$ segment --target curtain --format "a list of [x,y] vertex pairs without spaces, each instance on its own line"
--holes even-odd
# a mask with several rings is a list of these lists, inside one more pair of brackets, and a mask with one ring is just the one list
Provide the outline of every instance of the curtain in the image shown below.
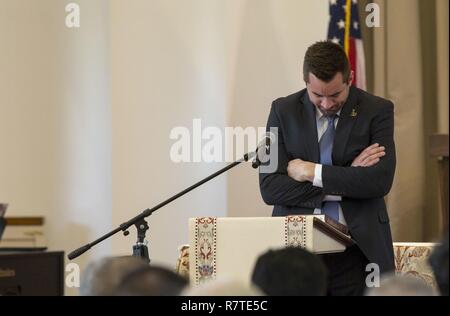
[[390,217],[394,241],[435,241],[439,236],[440,223],[439,184],[437,166],[437,161],[429,155],[429,136],[436,133],[448,133],[448,0],[399,0],[393,1],[379,0],[375,1],[380,6],[381,26],[376,28],[368,28],[363,22],[368,13],[364,11],[366,4],[373,1],[362,0],[360,4],[366,47],[368,91],[393,101],[395,105],[395,136],[397,156],[397,167],[394,183],[390,193],[386,198]]

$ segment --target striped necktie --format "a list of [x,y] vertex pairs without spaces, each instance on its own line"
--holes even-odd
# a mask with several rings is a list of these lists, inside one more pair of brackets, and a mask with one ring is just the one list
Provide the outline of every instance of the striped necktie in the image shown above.
[[[334,116],[327,116],[328,126],[325,132],[321,138],[319,142],[320,152],[320,163],[323,165],[333,165],[332,160],[332,152],[335,133],[335,128],[334,123],[337,116],[333,115]],[[339,221],[339,202],[323,202],[322,207],[322,213],[332,218],[337,221]]]

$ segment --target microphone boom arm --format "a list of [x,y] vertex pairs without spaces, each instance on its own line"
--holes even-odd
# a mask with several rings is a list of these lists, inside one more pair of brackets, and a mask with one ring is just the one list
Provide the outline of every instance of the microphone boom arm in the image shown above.
[[140,257],[150,263],[147,247],[145,244],[145,233],[148,228],[145,218],[149,216],[154,212],[207,182],[227,171],[244,162],[247,162],[251,159],[257,156],[256,151],[245,154],[241,159],[240,159],[232,163],[209,176],[191,186],[168,199],[152,208],[144,210],[142,213],[123,223],[113,230],[94,241],[83,246],[75,250],[68,254],[68,259],[72,260],[78,257],[99,243],[121,231],[122,231],[126,237],[129,233],[128,230],[131,226],[135,225],[138,230],[138,239],[136,244],[133,248],[133,255]]

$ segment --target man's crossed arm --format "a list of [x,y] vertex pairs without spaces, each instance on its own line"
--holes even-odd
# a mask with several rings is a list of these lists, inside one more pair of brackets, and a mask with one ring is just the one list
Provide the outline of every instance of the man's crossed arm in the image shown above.
[[[294,159],[296,160],[291,160],[288,164],[287,172],[290,177],[295,180],[301,182],[309,182],[314,183],[314,179],[316,174],[317,164],[299,159]],[[368,147],[357,156],[353,161],[351,165],[353,167],[369,167],[373,166],[378,163],[383,156],[385,156],[385,147],[381,146],[377,143]]]
[[351,166],[321,166],[322,187],[313,185],[316,168],[314,163],[297,159],[289,160],[289,155],[285,147],[283,130],[277,113],[273,107],[269,116],[268,127],[279,127],[278,166],[277,172],[271,173],[260,173],[260,188],[262,197],[267,204],[311,208],[319,207],[326,196],[333,195],[356,199],[370,199],[383,197],[388,193],[392,184],[396,165],[395,145],[393,139],[393,129],[394,125],[393,104],[389,102],[387,106],[379,107],[379,113],[372,118],[370,125],[370,138],[374,144],[361,152],[352,162]]
[[[339,195],[324,192],[322,187],[313,186],[314,176],[316,164],[298,159],[285,162],[287,173],[281,172],[274,174],[261,174],[260,183],[262,196],[265,202],[270,205],[283,205],[305,207],[311,208],[320,207],[321,202],[328,199],[330,195]],[[351,167],[361,167],[365,168],[375,166],[385,155],[385,148],[377,143],[368,147],[359,154],[353,161]]]

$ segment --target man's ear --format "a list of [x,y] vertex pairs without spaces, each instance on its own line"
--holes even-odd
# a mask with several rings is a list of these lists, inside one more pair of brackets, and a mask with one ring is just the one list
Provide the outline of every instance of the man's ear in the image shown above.
[[309,76],[310,78],[310,74],[309,72],[307,77],[303,76],[303,80],[305,84],[305,86],[307,86],[310,80]]

